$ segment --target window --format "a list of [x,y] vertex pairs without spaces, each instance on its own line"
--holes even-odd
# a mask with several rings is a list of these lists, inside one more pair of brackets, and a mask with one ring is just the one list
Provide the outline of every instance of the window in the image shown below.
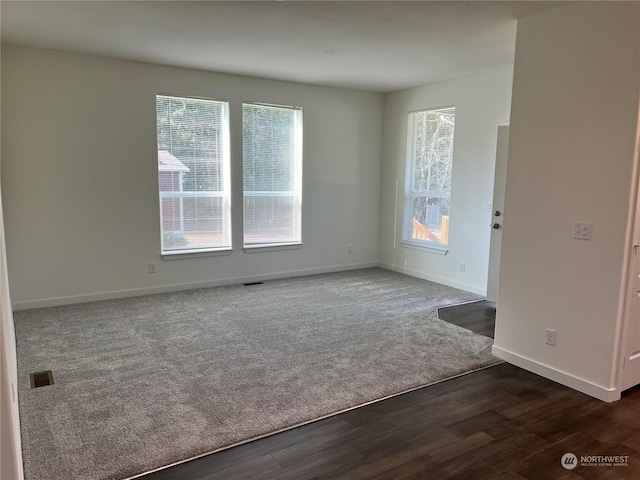
[[407,174],[405,186],[406,192],[403,240],[410,243],[434,248],[438,250],[445,250],[449,240],[449,222],[455,117],[455,107],[413,112],[409,113],[408,133]]
[[231,248],[228,107],[228,102],[164,95],[156,95],[158,172],[163,255],[227,250]]
[[242,112],[243,128],[243,180],[244,244],[245,248],[301,244],[302,148],[302,112],[300,108],[248,103],[244,103]]

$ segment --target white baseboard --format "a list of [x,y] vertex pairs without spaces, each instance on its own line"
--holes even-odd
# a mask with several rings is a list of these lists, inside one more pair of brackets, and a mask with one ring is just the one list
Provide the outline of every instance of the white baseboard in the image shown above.
[[589,381],[575,376],[514,353],[493,344],[492,354],[497,357],[511,364],[588,395],[606,402],[613,402],[621,399],[621,392],[615,388],[607,388],[593,383]]
[[380,261],[379,266],[386,269],[419,278],[455,288],[483,296],[486,296],[486,289],[473,285],[460,282],[454,281],[446,277],[437,276],[435,275],[385,263]]
[[378,262],[366,262],[364,263],[313,268],[239,277],[233,277],[201,282],[195,282],[122,290],[79,295],[18,302],[14,301],[12,305],[14,311],[65,305],[146,295],[173,292],[193,289],[206,288],[254,282],[279,279],[318,274],[378,267]]

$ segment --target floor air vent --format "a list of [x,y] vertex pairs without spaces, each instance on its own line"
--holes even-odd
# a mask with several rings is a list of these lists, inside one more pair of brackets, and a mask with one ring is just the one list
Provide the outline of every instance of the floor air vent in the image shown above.
[[52,373],[51,371],[41,371],[43,372],[38,372],[30,374],[30,378],[31,388],[36,388],[50,385],[54,384]]
[[243,283],[244,286],[248,286],[261,285],[265,283],[261,281],[256,281],[258,282],[253,282]]

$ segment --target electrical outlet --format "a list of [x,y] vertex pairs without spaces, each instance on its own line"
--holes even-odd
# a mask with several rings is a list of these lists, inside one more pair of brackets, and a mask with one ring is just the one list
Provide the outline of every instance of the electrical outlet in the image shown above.
[[556,345],[556,330],[546,328],[546,338],[545,342],[547,345],[554,346]]
[[352,245],[348,245],[347,248],[347,252],[348,254],[352,254]]
[[459,265],[459,271],[461,272],[465,272],[466,268],[466,266],[465,262],[460,262]]
[[592,236],[592,223],[576,222],[574,224],[573,238],[576,239],[587,240],[591,240]]
[[148,265],[148,269],[150,274],[156,273],[156,263],[149,263]]

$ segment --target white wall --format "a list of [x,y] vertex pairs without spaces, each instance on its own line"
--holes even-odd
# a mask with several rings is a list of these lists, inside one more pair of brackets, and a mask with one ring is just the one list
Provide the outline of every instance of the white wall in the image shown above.
[[[392,93],[385,96],[384,142],[382,176],[382,194],[380,246],[380,262],[384,267],[481,294],[486,292],[491,216],[488,205],[492,200],[497,134],[497,127],[509,122],[512,70],[507,70],[494,73],[419,87]],[[407,116],[410,111],[452,105],[456,107],[456,117],[450,221],[449,252],[444,256],[415,249],[401,244],[407,136]],[[466,272],[459,272],[459,262],[466,262]]]
[[[494,353],[518,365],[605,400],[613,400],[619,396],[614,387],[624,282],[625,257],[629,247],[627,239],[640,81],[640,4],[633,2],[580,2],[519,21],[517,36],[505,208],[500,286]],[[593,222],[593,239],[589,241],[572,239],[574,221]],[[545,345],[545,328],[557,330],[557,343],[555,347]]]
[[[2,191],[4,199],[8,261],[14,307],[19,308],[165,290],[188,285],[210,285],[255,279],[377,265],[378,251],[383,94],[313,86],[25,48],[2,47]],[[162,261],[160,257],[159,216],[156,163],[155,92],[229,99],[231,116],[233,205],[242,205],[241,101],[255,101],[302,106],[304,114],[303,244],[301,249],[247,254],[242,251],[242,214],[240,208],[233,209],[233,254],[225,256]],[[148,274],[149,262],[158,262],[157,274]],[[347,254],[347,245],[353,245],[353,254]]]

